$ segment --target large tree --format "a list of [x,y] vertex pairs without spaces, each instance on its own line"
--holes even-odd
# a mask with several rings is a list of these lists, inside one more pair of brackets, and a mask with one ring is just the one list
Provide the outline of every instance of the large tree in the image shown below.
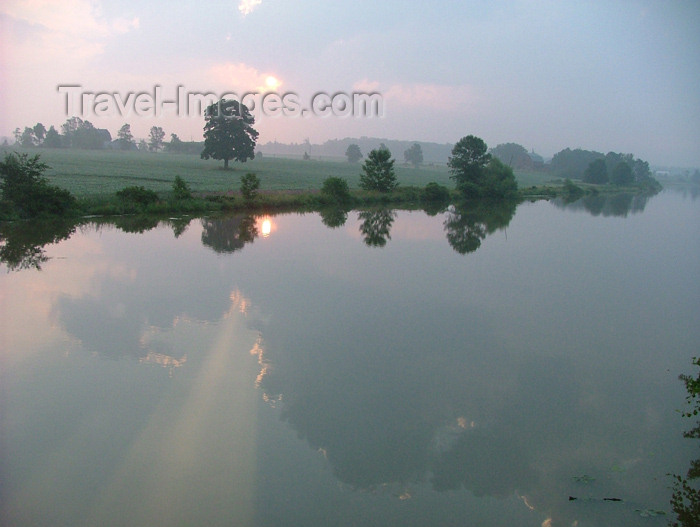
[[491,159],[487,145],[482,139],[473,135],[469,135],[459,140],[452,149],[452,155],[448,160],[448,166],[452,174],[451,179],[455,180],[457,189],[468,197],[475,197],[479,195],[479,188],[483,178],[485,169]]
[[517,192],[517,185],[512,168],[506,165],[497,158],[492,157],[485,142],[481,139],[470,134],[457,142],[452,151],[452,155],[447,162],[452,173],[451,178],[455,180],[457,189],[467,198],[486,197],[507,198],[514,197]]
[[206,159],[212,158],[218,160],[224,160],[224,169],[228,168],[229,160],[244,162],[254,158],[255,145],[259,134],[253,127],[255,120],[246,106],[235,100],[222,99],[208,106],[205,111],[204,141],[204,149],[201,154],[201,158]]
[[390,192],[398,185],[394,167],[395,160],[391,158],[391,152],[385,147],[383,148],[375,149],[370,152],[362,167],[362,173],[360,176],[360,187],[366,190],[377,190],[381,192]]

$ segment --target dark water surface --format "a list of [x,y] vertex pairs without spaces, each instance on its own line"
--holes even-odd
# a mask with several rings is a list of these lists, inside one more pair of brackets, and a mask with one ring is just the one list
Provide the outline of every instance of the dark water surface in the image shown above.
[[0,509],[2,526],[309,526],[464,525],[542,526],[665,525],[671,518],[669,472],[684,473],[698,446],[681,435],[688,425],[679,414],[685,396],[679,373],[692,373],[691,357],[700,353],[700,199],[667,190],[652,198],[597,198],[567,206],[547,201],[500,207],[475,206],[430,216],[424,212],[384,211],[160,221],[157,226],[128,217],[115,225],[56,226],[52,234],[31,233],[31,226],[5,228],[0,269],[1,330]]

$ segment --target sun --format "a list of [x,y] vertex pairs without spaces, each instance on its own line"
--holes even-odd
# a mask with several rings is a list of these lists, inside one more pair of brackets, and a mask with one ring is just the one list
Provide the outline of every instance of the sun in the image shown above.
[[266,88],[272,91],[276,90],[281,84],[281,82],[274,76],[271,75],[266,77],[265,82]]

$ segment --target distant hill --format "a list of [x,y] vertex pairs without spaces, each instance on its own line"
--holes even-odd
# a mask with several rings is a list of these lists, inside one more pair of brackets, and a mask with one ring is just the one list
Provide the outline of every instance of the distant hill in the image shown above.
[[270,142],[263,144],[258,144],[256,150],[261,152],[265,155],[275,155],[293,157],[302,157],[306,152],[312,157],[316,157],[344,159],[346,150],[350,144],[357,144],[365,157],[373,149],[378,148],[383,142],[390,151],[399,164],[404,162],[404,152],[415,143],[420,144],[423,154],[424,164],[446,164],[453,148],[453,144],[444,144],[416,141],[403,141],[378,138],[360,137],[362,138],[347,138],[327,141],[321,144],[313,144],[308,142],[287,144],[276,142]]

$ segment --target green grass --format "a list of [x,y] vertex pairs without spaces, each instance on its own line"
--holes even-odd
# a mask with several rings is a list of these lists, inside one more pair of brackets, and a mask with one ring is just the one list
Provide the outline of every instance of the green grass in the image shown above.
[[[41,155],[41,160],[51,167],[44,173],[50,183],[66,189],[79,198],[111,195],[127,186],[142,186],[160,193],[170,192],[176,176],[182,177],[189,185],[193,192],[200,193],[238,191],[240,184],[240,177],[248,172],[254,172],[261,180],[261,191],[280,190],[319,190],[327,177],[334,176],[346,179],[351,189],[358,189],[361,163],[351,164],[344,161],[275,158],[268,156],[243,163],[231,163],[230,170],[223,170],[222,162],[200,159],[197,155],[157,153],[106,151],[89,151],[66,149],[19,148],[15,151]],[[399,184],[403,186],[424,186],[432,180],[451,188],[453,184],[446,166],[424,166],[416,168],[397,164],[396,169]]]

